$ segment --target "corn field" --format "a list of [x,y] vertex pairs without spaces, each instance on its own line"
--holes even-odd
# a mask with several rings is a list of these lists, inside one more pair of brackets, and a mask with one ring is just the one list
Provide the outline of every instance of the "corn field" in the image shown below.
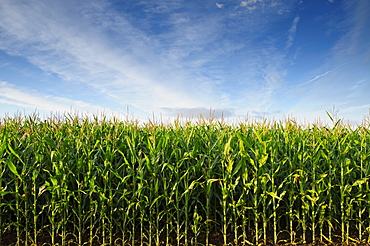
[[63,117],[50,117],[44,121],[36,116],[5,118],[0,120],[0,246],[10,234],[14,240],[13,245],[212,245],[216,236],[223,245],[285,244],[319,242],[370,242],[370,143],[369,126],[363,125],[355,129],[338,124],[331,127],[315,125],[303,127],[293,121],[227,125],[221,122],[210,122],[161,124],[120,121],[113,119],[81,118],[68,115]]

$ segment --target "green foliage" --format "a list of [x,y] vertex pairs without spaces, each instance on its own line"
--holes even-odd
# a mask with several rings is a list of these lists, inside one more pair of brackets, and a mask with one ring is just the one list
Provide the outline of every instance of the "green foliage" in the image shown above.
[[37,244],[37,235],[48,232],[54,245],[60,239],[62,245],[67,245],[71,237],[80,245],[99,239],[101,243],[112,245],[118,244],[181,245],[195,245],[201,240],[200,234],[205,236],[203,243],[208,244],[210,235],[215,232],[223,234],[223,243],[241,244],[278,243],[283,233],[288,233],[287,240],[293,243],[312,241],[331,241],[338,236],[343,242],[356,241],[369,242],[370,218],[370,203],[369,182],[370,175],[369,154],[370,142],[369,129],[364,126],[353,129],[344,126],[328,113],[334,125],[331,129],[314,125],[304,128],[293,121],[232,126],[220,122],[161,125],[101,119],[83,119],[71,116],[41,120],[36,116],[3,119],[0,125],[0,235],[10,232],[17,232],[17,244]]

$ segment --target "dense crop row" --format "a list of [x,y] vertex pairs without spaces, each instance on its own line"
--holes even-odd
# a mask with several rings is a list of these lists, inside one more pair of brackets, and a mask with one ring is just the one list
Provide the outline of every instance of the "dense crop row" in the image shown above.
[[37,243],[39,234],[48,233],[52,245],[59,243],[65,246],[71,237],[80,245],[98,240],[103,244],[116,244],[137,243],[155,245],[162,243],[176,245],[195,245],[202,238],[207,245],[216,231],[222,235],[224,243],[245,244],[288,242],[331,241],[337,238],[343,241],[369,241],[370,221],[369,165],[370,142],[369,129],[365,127],[354,129],[338,125],[330,129],[313,125],[304,129],[290,120],[284,123],[243,124],[231,126],[222,123],[174,124],[169,126],[149,124],[142,126],[136,123],[113,120],[93,120],[70,117],[41,120],[34,116],[22,118],[7,118],[2,120],[0,126],[0,238],[7,233],[17,233],[16,245]]

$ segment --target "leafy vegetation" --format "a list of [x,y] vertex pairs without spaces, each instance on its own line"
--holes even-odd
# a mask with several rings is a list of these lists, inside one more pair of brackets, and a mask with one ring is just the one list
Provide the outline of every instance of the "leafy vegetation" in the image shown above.
[[66,246],[71,239],[80,245],[91,244],[96,240],[107,245],[147,244],[152,245],[196,245],[204,236],[204,243],[208,245],[211,233],[221,233],[224,244],[231,243],[237,245],[286,242],[299,243],[322,241],[330,242],[337,238],[344,242],[357,241],[370,242],[370,236],[370,164],[370,145],[369,128],[365,125],[355,128],[345,127],[335,120],[332,128],[315,125],[303,127],[293,121],[230,125],[219,122],[180,123],[176,121],[170,125],[148,123],[144,125],[135,122],[101,119],[80,118],[68,115],[41,120],[37,116],[5,118],[0,123],[0,245],[2,235],[14,232],[17,236],[17,245],[37,244],[40,233],[48,233],[52,245],[59,243]]

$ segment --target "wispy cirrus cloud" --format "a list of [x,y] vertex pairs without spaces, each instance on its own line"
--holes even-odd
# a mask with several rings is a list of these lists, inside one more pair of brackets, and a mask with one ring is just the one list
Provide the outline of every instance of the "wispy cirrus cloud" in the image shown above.
[[287,49],[291,47],[293,43],[295,34],[297,29],[297,27],[300,17],[298,16],[296,17],[295,17],[291,26],[289,30],[289,32],[287,40],[286,46],[285,48]]
[[325,71],[324,73],[317,75],[313,78],[308,80],[308,81],[302,83],[297,86],[301,86],[309,84],[323,77],[324,76],[325,76],[331,72],[333,71]]
[[106,111],[103,107],[89,104],[85,102],[78,100],[73,100],[65,98],[41,94],[35,91],[30,91],[29,89],[23,88],[16,86],[4,81],[0,81],[0,102],[2,103],[19,106],[33,110],[37,109],[42,110],[48,112],[55,111],[64,112],[68,112],[72,109],[79,109],[85,112],[102,112]]
[[[276,91],[283,85],[286,72],[283,67],[287,62],[286,51],[279,50],[273,36],[264,37],[271,23],[287,18],[281,14],[290,9],[295,4],[273,0],[249,0],[221,6],[209,3],[212,7],[194,2],[185,3],[178,1],[132,1],[120,8],[126,8],[123,14],[115,9],[109,1],[91,1],[87,3],[76,3],[70,0],[52,2],[44,1],[3,1],[0,5],[0,29],[4,35],[0,39],[0,48],[9,54],[23,56],[32,64],[49,73],[56,74],[66,86],[79,85],[110,99],[125,109],[127,105],[144,113],[159,112],[172,114],[176,112],[166,109],[170,105],[179,114],[185,109],[211,108],[224,109],[239,107],[237,114],[245,114],[247,110],[267,111],[274,102]],[[299,18],[294,20],[290,28],[287,44],[291,47]],[[135,8],[136,15],[130,14],[129,8]],[[93,99],[97,95],[89,94]],[[53,96],[52,87],[49,94]],[[203,13],[207,9],[207,16]]]
[[[311,75],[312,79],[307,79],[305,82],[298,84],[297,88],[301,86],[305,86],[304,93],[300,93],[301,96],[298,103],[292,108],[291,113],[298,116],[302,116],[302,112],[308,111],[315,112],[311,114],[311,119],[320,117],[325,118],[325,113],[322,109],[336,105],[342,115],[343,118],[352,119],[356,123],[360,123],[362,120],[355,116],[367,114],[367,109],[363,106],[369,104],[368,95],[370,88],[370,71],[366,68],[370,67],[370,47],[363,44],[370,43],[370,37],[368,30],[367,24],[370,20],[370,2],[365,0],[358,1],[349,1],[342,4],[346,13],[345,19],[339,23],[337,29],[341,31],[341,35],[328,52],[328,55],[321,65],[315,69],[316,73]],[[359,85],[358,81],[362,81]]]
[[[158,107],[170,104],[177,106],[207,104],[207,102],[198,99],[198,95],[192,97],[191,88],[185,85],[185,81],[191,81],[191,75],[183,70],[179,71],[174,63],[169,60],[162,59],[163,49],[160,45],[156,45],[156,37],[149,36],[133,25],[123,16],[119,15],[109,8],[108,4],[94,1],[86,5],[65,4],[61,2],[51,4],[47,2],[24,1],[20,4],[13,2],[4,2],[1,27],[5,34],[0,43],[1,49],[5,50],[10,54],[25,56],[32,63],[42,69],[56,74],[65,80],[80,83],[84,83],[115,99],[117,103],[128,104],[143,110],[154,110]],[[108,40],[107,34],[113,32],[115,38]],[[199,81],[195,81],[192,86],[199,87]],[[117,46],[118,40],[126,45]],[[176,75],[176,84],[171,83]],[[192,29],[188,31],[191,40]],[[198,94],[196,89],[193,94]],[[140,100],[144,97],[148,100]],[[65,18],[68,14],[69,18]]]

